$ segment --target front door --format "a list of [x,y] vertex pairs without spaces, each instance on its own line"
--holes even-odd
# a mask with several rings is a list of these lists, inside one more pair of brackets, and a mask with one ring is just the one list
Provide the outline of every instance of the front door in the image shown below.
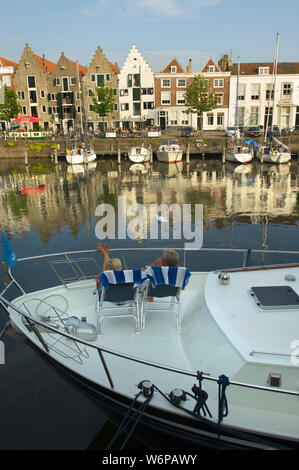
[[166,128],[166,120],[165,116],[160,116],[160,126],[161,130],[165,130]]

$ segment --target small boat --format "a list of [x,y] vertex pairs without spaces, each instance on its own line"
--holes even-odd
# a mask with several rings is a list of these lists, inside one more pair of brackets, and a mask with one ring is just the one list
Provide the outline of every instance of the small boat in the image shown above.
[[129,167],[129,171],[133,173],[134,174],[144,174],[148,173],[149,169],[144,164],[140,163],[135,163],[137,164],[134,164]]
[[82,174],[86,172],[86,170],[91,171],[91,170],[95,170],[97,166],[97,162],[91,162],[86,165],[80,164],[76,164],[68,165],[67,169],[67,173],[70,174]]
[[250,163],[254,157],[254,151],[252,147],[244,142],[237,142],[229,145],[225,150],[225,160],[233,163],[244,164]]
[[39,186],[31,188],[29,187],[25,187],[20,189],[19,192],[22,194],[27,195],[36,194],[44,191],[45,189],[45,185],[39,185]]
[[68,163],[71,164],[77,164],[88,163],[93,161],[97,158],[95,152],[87,148],[83,145],[80,146],[76,147],[75,147],[70,150],[71,149],[66,149],[66,158]]
[[128,153],[128,156],[131,161],[135,163],[141,163],[146,162],[150,160],[150,150],[142,145],[140,146],[138,146],[132,147]]
[[[244,261],[240,268],[226,268],[204,272],[192,271],[187,283],[175,288],[175,299],[173,288],[161,295],[164,285],[157,285],[153,302],[147,302],[147,291],[141,288],[144,282],[157,282],[153,268],[137,276],[131,271],[107,271],[103,279],[114,286],[112,292],[98,296],[94,274],[86,276],[82,267],[89,261],[97,268],[95,250],[50,254],[19,260],[30,273],[31,282],[38,282],[38,290],[32,284],[27,294],[13,275],[14,264],[8,271],[9,283],[0,295],[0,302],[8,314],[12,325],[26,337],[35,350],[90,397],[120,414],[142,423],[160,433],[165,433],[188,443],[220,449],[299,449],[298,369],[299,357],[298,295],[299,289],[299,264],[253,266],[249,256],[265,255],[264,250],[228,250],[201,248],[205,260],[213,252],[218,251],[222,261],[225,252],[229,261],[238,254]],[[135,293],[139,299],[125,303],[115,285],[118,279],[133,281],[139,286]],[[41,290],[40,264],[50,271],[48,262],[61,281]],[[174,286],[181,275],[174,278],[164,268],[159,268],[167,288],[171,278]],[[20,295],[10,302],[8,292],[9,287],[20,289]],[[136,249],[136,256],[142,265],[142,249]],[[36,262],[40,263],[36,273],[30,266]],[[286,257],[298,255],[295,251],[285,253]],[[272,252],[267,255],[281,256],[284,252]],[[185,267],[171,269],[186,273]],[[127,297],[129,292],[125,283]]]
[[183,148],[179,143],[178,141],[167,141],[167,142],[160,145],[156,153],[158,161],[169,164],[172,163],[176,163],[182,161],[183,153]]

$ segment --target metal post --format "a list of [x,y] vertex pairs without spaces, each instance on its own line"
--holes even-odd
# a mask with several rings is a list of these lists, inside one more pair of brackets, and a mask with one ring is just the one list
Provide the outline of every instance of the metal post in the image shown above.
[[54,150],[54,157],[56,166],[58,164],[58,160],[57,149]]
[[186,159],[186,163],[189,164],[190,162],[190,143],[188,143],[187,150]]
[[121,152],[119,146],[118,149],[118,163],[121,163]]
[[225,161],[225,148],[223,148],[222,153],[222,162],[224,165]]
[[28,154],[26,149],[25,151],[25,164],[27,167],[28,163]]
[[[151,143],[149,147],[150,151],[150,163],[153,163],[153,153],[152,146]],[[299,155],[298,153],[298,157],[299,159]]]

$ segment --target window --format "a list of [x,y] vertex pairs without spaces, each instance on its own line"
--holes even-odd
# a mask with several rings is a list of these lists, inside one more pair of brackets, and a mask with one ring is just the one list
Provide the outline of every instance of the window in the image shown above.
[[27,114],[26,107],[27,106],[23,106],[22,109],[22,114],[25,115]]
[[273,84],[266,84],[266,95],[265,95],[267,100],[273,99],[274,97],[274,95]]
[[171,96],[170,92],[161,92],[161,104],[163,104],[170,105],[171,103]]
[[154,102],[143,102],[143,109],[154,109]]
[[259,100],[260,98],[260,84],[251,84],[251,100]]
[[133,103],[133,114],[134,116],[142,114],[141,113],[141,109],[140,102],[135,102],[137,103]]
[[135,87],[140,86],[140,74],[134,74],[134,85]]
[[177,87],[180,87],[185,88],[186,86],[186,80],[184,79],[178,79],[177,82]]
[[56,94],[51,94],[51,100],[54,101],[56,100]]
[[182,120],[181,123],[183,125],[188,125],[189,123],[189,121],[187,120]]
[[222,113],[218,113],[217,116],[217,126],[223,126],[224,124],[224,114]]
[[91,76],[91,81],[94,82],[95,82],[95,76],[93,73]]
[[261,75],[269,74],[269,67],[259,67],[258,69],[258,73]]
[[245,108],[244,106],[242,107],[238,107],[237,112],[237,125],[242,126],[244,125],[245,112]]
[[37,103],[37,94],[35,90],[30,90],[29,95],[30,104],[31,103]]
[[217,105],[219,106],[223,105],[223,101],[224,95],[223,93],[215,93],[215,97],[217,100]]
[[113,105],[113,110],[116,111],[118,110],[118,105],[116,104]]
[[69,91],[69,82],[68,77],[63,77],[62,80],[62,87],[63,91]]
[[117,88],[114,88],[113,91],[113,95],[116,96],[117,96],[117,90],[118,92]]
[[133,88],[133,101],[140,101],[140,88]]
[[89,111],[93,111],[93,106],[91,103],[89,106]]
[[25,99],[25,95],[24,91],[18,91],[18,93],[19,99],[24,100]]
[[61,84],[60,78],[58,76],[56,79],[56,86],[60,86]]
[[215,66],[210,66],[212,65],[208,66],[207,67],[207,72],[215,72]]
[[214,88],[223,88],[224,86],[224,79],[214,79]]
[[127,84],[128,88],[132,87],[132,74],[128,74],[127,79]]
[[282,128],[285,127],[289,127],[290,125],[290,107],[282,107],[281,110],[281,116],[280,123]]
[[121,106],[121,111],[128,111],[129,109],[129,103],[122,103]]
[[28,84],[28,88],[35,88],[36,86],[35,81],[35,77],[33,76],[28,76],[27,78]]
[[80,113],[81,113],[81,107],[79,106],[77,106],[77,112]]
[[184,97],[185,93],[183,92],[177,92],[176,95],[176,104],[180,105],[184,105],[185,103],[185,95]]
[[238,100],[245,100],[245,96],[246,86],[245,84],[239,84],[238,96]]
[[283,98],[287,99],[291,97],[292,93],[292,84],[290,83],[284,83],[283,86],[282,90]]
[[75,85],[76,83],[76,78],[75,77],[71,77],[70,81],[71,85]]
[[258,125],[259,109],[259,107],[251,107],[250,110],[249,124],[254,126]]
[[110,74],[106,74],[106,81],[110,81]]
[[80,92],[77,92],[76,95],[76,99],[79,100],[80,100]]
[[5,85],[9,87],[11,86],[11,77],[8,75],[4,76],[2,76],[3,87]]
[[177,125],[177,112],[175,111],[171,111],[169,114],[170,125]]
[[123,89],[121,90],[120,91],[120,96],[128,96],[128,89]]
[[89,89],[88,92],[88,96],[93,96],[93,92],[92,89]]
[[40,92],[41,99],[42,98],[44,98],[45,97],[45,93],[42,89]]
[[209,125],[210,126],[214,124],[214,117],[213,113],[208,113],[207,116],[207,125]]
[[177,67],[175,66],[171,66],[170,69],[171,73],[176,73],[177,71]]
[[98,87],[102,84],[100,83],[104,83],[104,74],[97,74],[97,85]]
[[161,82],[161,87],[166,88],[170,88],[171,84],[171,80],[169,79],[162,79]]
[[46,106],[43,105],[42,108],[42,112],[45,113],[46,111]]

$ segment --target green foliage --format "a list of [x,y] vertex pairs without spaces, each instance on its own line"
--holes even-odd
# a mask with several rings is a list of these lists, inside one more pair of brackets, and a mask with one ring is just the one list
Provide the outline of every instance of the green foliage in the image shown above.
[[5,144],[7,146],[12,147],[16,144],[12,141],[7,141]]
[[97,99],[93,97],[93,111],[97,113],[101,117],[107,117],[112,111],[113,113],[114,104],[113,89],[109,87],[105,87],[105,86],[104,82],[101,82],[99,87],[97,88],[96,89],[97,95]]
[[30,150],[38,152],[42,151],[41,150],[49,145],[48,143],[44,143],[38,142],[40,143],[36,143],[30,144]]
[[187,87],[185,95],[185,99],[187,108],[186,113],[188,114],[192,113],[196,113],[201,119],[204,112],[212,111],[217,105],[217,99],[214,94],[209,92],[209,80],[205,79],[199,74],[194,77],[194,78],[191,84]]
[[58,149],[58,145],[55,143],[54,143],[50,145],[50,148],[53,149]]
[[18,104],[17,99],[17,94],[13,91],[15,90],[9,89],[5,84],[4,95],[4,104],[0,104],[0,120],[9,121],[15,118],[21,110],[21,108]]

